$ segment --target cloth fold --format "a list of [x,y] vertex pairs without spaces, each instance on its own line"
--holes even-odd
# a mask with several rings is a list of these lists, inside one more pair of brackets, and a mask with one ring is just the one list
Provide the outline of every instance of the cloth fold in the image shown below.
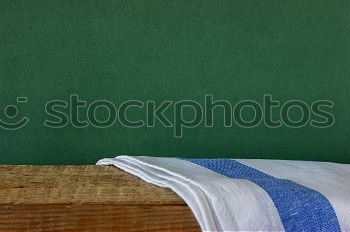
[[157,186],[169,188],[175,192],[186,202],[193,212],[203,231],[350,231],[350,165],[321,162],[302,161],[268,160],[220,159],[186,159],[138,156],[119,156],[114,158],[108,158],[98,161],[97,165],[113,165]]

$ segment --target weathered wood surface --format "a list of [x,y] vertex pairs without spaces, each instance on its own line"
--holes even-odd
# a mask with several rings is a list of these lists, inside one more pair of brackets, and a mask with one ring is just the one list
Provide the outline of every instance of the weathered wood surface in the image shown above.
[[173,191],[149,184],[117,168],[105,166],[0,166],[0,231],[199,231],[200,229],[192,213],[186,204]]

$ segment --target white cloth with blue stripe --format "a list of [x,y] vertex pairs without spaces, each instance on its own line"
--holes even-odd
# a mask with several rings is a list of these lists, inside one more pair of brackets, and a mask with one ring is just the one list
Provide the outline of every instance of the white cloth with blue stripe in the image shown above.
[[113,165],[141,178],[146,181],[155,185],[172,189],[190,206],[203,231],[333,231],[350,231],[350,165],[322,162],[273,160],[223,159],[187,159],[134,156],[119,156],[115,158],[101,159],[96,165]]

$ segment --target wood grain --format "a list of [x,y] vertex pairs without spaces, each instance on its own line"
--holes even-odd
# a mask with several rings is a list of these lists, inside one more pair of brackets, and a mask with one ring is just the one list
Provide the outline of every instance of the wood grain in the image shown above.
[[147,183],[117,168],[106,166],[0,166],[0,231],[199,231],[200,229],[191,211],[182,199],[169,189],[161,188]]

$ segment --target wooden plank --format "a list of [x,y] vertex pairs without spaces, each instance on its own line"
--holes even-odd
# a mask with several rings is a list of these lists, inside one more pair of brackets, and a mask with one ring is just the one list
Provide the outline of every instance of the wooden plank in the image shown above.
[[152,185],[145,182],[136,177],[129,174],[114,167],[106,166],[0,166],[0,197],[2,205],[10,203],[17,204],[30,202],[35,204],[56,203],[114,203],[120,205],[133,204],[184,204],[183,200],[170,190]]
[[159,205],[153,206],[132,206],[103,205],[55,204],[43,205],[13,205],[1,206],[0,215],[0,231],[21,231],[25,230],[34,232],[39,231],[199,231],[198,226],[187,206],[182,205],[164,206]]
[[200,231],[199,227],[191,211],[182,199],[170,190],[151,185],[117,168],[105,166],[0,166],[0,231],[103,231]]

